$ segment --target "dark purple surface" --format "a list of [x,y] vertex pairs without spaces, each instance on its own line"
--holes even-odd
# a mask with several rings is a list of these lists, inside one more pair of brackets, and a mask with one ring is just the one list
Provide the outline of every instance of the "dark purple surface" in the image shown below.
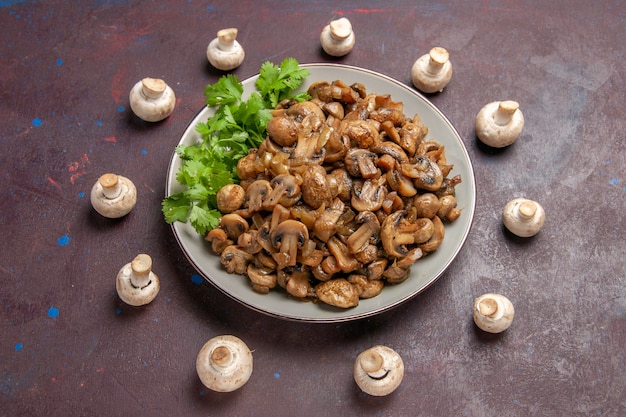
[[[0,222],[3,234],[0,256],[0,405],[3,415],[158,416],[234,415],[537,416],[626,416],[626,284],[624,233],[626,224],[625,77],[626,6],[623,1],[540,1],[342,2],[334,5],[315,1],[113,1],[49,2],[0,0]],[[474,225],[464,249],[443,278],[419,297],[381,316],[338,325],[293,323],[267,317],[237,304],[198,277],[184,257],[159,210],[172,151],[190,120],[203,107],[203,88],[223,74],[211,68],[204,57],[207,43],[224,27],[236,27],[247,58],[235,72],[242,79],[255,74],[266,59],[276,63],[291,55],[301,62],[339,62],[378,71],[408,84],[412,62],[435,45],[449,49],[455,73],[445,92],[429,97],[457,127],[474,163],[478,192]],[[240,391],[217,395],[202,386],[195,372],[195,356],[206,340],[218,334],[235,334],[254,350],[254,374]],[[407,375],[397,391],[385,398],[367,397],[352,380],[352,364],[358,353],[376,343],[395,348],[404,359]],[[474,116],[487,101],[518,100],[527,122],[521,137],[512,147],[496,152],[481,148],[473,133]],[[138,253],[150,253],[162,287],[156,301],[143,308],[132,308],[121,303],[114,290],[117,271]],[[138,207],[122,220],[105,220],[89,206],[90,186],[106,171],[132,178],[138,190]],[[164,122],[146,125],[129,111],[128,93],[133,84],[145,76],[163,78],[177,93],[176,111]],[[471,318],[472,299],[484,292],[501,292],[513,301],[517,314],[510,330],[492,337],[476,330]],[[545,207],[548,221],[538,236],[519,240],[503,230],[499,214],[507,201],[520,195],[535,199]],[[347,16],[355,27],[356,47],[341,60],[324,55],[318,42],[321,29],[332,17]]]

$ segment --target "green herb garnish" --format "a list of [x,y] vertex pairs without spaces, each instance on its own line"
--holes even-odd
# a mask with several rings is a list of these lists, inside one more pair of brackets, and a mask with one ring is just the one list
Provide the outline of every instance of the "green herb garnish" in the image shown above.
[[162,210],[167,223],[188,221],[199,234],[204,235],[219,224],[221,214],[217,208],[216,194],[223,185],[239,182],[236,170],[238,160],[246,155],[250,149],[258,147],[265,138],[267,123],[272,117],[270,110],[275,108],[280,101],[287,99],[303,101],[310,97],[304,92],[293,93],[310,73],[307,69],[299,67],[299,63],[293,58],[286,58],[279,67],[269,62],[262,64],[255,86],[257,91],[252,92],[246,100],[242,99],[243,85],[234,74],[223,75],[215,84],[205,86],[205,95],[207,106],[216,108],[215,113],[205,122],[198,123],[196,130],[202,135],[202,142],[191,145],[178,145],[175,150],[183,162],[176,174],[176,180],[187,188],[183,191],[167,196],[162,202]]

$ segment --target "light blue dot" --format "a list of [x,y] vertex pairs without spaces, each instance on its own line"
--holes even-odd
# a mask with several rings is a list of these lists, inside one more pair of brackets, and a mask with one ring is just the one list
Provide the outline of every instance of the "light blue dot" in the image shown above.
[[117,109],[120,113],[125,111],[125,107],[120,105]]
[[61,58],[58,58],[56,61],[56,65],[59,66],[61,66],[63,62]]
[[15,350],[18,351],[22,350],[23,348],[23,344],[21,343],[17,343],[15,346]]
[[78,195],[79,198],[83,198],[85,196],[85,192],[79,192]]
[[147,150],[143,149],[142,151],[141,149],[141,154],[144,155],[146,155],[148,153]]
[[96,122],[97,126],[102,126],[103,124],[103,122],[99,120]]
[[115,312],[116,315],[120,315],[122,312],[123,311],[119,308],[117,308]]
[[191,281],[195,284],[199,285],[203,283],[204,280],[203,279],[201,275],[197,274],[193,274],[191,277]]
[[613,185],[617,185],[619,183],[619,179],[615,178],[614,178],[609,181],[609,184]]
[[273,376],[275,379],[279,379],[280,377],[280,373],[274,373]]
[[32,125],[38,127],[42,125],[42,120],[40,118],[36,118],[32,120]]
[[52,318],[57,318],[59,315],[59,309],[55,307],[50,307],[48,311],[48,316]]
[[71,239],[67,234],[64,234],[64,235],[58,238],[57,241],[58,245],[61,246],[66,246],[70,243]]

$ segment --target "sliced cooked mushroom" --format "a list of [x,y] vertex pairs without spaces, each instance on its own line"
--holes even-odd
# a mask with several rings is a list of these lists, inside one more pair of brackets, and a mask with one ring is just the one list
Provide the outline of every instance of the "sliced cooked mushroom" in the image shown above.
[[229,240],[237,241],[240,235],[245,232],[249,229],[249,225],[247,220],[240,215],[235,213],[230,213],[222,216],[219,223],[219,227],[225,231],[227,235]]
[[398,211],[386,217],[382,224],[380,231],[380,239],[386,253],[391,257],[402,257],[406,255],[409,250],[407,245],[412,245],[415,241],[415,237],[416,225],[408,221],[406,217],[407,215],[406,211]]
[[363,251],[368,245],[371,239],[377,240],[380,229],[380,224],[376,215],[370,211],[365,211],[358,214],[356,218],[357,223],[362,225],[347,239],[347,245],[350,252],[354,254]]
[[279,203],[286,207],[289,207],[295,204],[301,196],[301,189],[297,179],[293,175],[287,174],[280,174],[273,178],[270,183],[273,188],[271,192],[264,201],[263,208],[271,210],[275,205]]
[[273,255],[277,263],[278,269],[283,269],[288,266],[295,266],[297,261],[297,256],[298,250],[303,248],[309,238],[309,233],[307,227],[302,223],[296,220],[290,219],[284,221],[270,231],[270,240],[272,244],[278,251]]
[[208,232],[205,240],[211,243],[211,247],[214,252],[219,255],[227,246],[233,245],[234,241],[228,238],[225,230],[221,228],[215,228]]
[[333,236],[328,240],[327,245],[329,251],[335,258],[340,269],[345,273],[353,272],[358,269],[361,265],[349,251],[346,245],[340,240],[335,236]]
[[261,210],[264,202],[268,195],[271,193],[272,189],[270,182],[264,179],[258,179],[250,184],[245,191],[245,204],[250,213],[256,212]]
[[441,187],[444,177],[438,165],[427,157],[419,156],[411,163],[401,165],[403,174],[410,178],[414,179],[414,183],[417,188],[423,189],[429,191],[436,191]]
[[384,282],[381,280],[370,280],[367,276],[360,274],[350,274],[347,279],[354,287],[357,291],[359,298],[364,299],[372,298],[380,294],[384,287]]
[[352,148],[347,153],[344,159],[345,166],[347,170],[353,177],[372,178],[379,176],[380,172],[376,164],[377,159],[377,155],[373,152],[366,149]]
[[253,254],[248,253],[235,245],[230,245],[221,252],[220,261],[228,273],[242,275],[246,273],[248,265],[253,262],[254,258]]
[[441,244],[443,240],[445,232],[445,228],[443,223],[438,216],[435,216],[431,219],[434,227],[433,234],[427,242],[418,246],[426,253],[430,253],[435,251]]
[[249,264],[246,273],[250,280],[253,286],[254,290],[260,293],[268,293],[270,289],[276,287],[277,283],[277,278],[275,269],[272,268],[262,267],[253,264]]
[[381,208],[383,202],[386,194],[386,189],[383,185],[385,181],[383,177],[380,178],[368,179],[364,181],[353,181],[351,204],[358,212],[367,211],[376,211]]

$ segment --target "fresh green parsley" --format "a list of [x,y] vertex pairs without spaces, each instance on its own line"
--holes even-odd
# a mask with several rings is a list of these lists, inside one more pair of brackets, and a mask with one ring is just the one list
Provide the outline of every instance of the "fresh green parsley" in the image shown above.
[[269,62],[262,63],[255,85],[256,89],[244,101],[243,96],[244,89],[242,84],[234,74],[223,75],[215,84],[207,85],[204,92],[207,106],[215,108],[215,113],[205,122],[198,123],[196,130],[202,135],[202,141],[192,145],[178,145],[175,150],[183,163],[176,174],[176,180],[186,188],[182,191],[166,197],[162,202],[162,211],[167,223],[182,222],[189,222],[196,231],[203,236],[219,224],[221,214],[217,208],[216,194],[223,185],[239,182],[236,170],[238,160],[247,154],[250,149],[258,147],[265,138],[267,124],[272,116],[270,110],[275,108],[278,103],[285,99],[304,101],[310,98],[305,92],[295,93],[309,73],[308,69],[300,68],[298,61],[293,58],[287,58],[278,66]]

